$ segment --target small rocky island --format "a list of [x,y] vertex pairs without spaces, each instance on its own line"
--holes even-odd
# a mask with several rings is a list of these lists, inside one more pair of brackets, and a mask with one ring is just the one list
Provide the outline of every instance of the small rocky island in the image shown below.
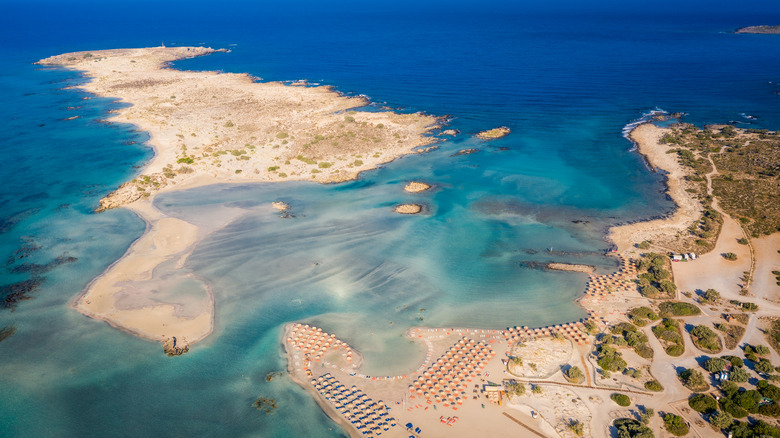
[[780,25],[761,25],[757,26],[749,26],[740,28],[735,31],[735,33],[760,34],[780,34]]
[[509,134],[512,131],[507,127],[504,126],[496,128],[480,132],[475,136],[478,138],[484,140],[489,140],[501,138]]
[[414,181],[409,183],[404,187],[404,191],[411,193],[417,193],[425,191],[430,189],[431,185],[421,182]]
[[422,210],[422,205],[418,204],[400,204],[402,205],[397,205],[394,209],[395,212],[401,214],[419,214]]

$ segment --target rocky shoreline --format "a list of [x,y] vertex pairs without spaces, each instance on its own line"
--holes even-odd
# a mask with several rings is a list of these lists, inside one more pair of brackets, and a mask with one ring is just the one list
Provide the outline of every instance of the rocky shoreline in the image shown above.
[[760,25],[756,26],[749,26],[740,28],[734,31],[739,34],[780,34],[780,25]]

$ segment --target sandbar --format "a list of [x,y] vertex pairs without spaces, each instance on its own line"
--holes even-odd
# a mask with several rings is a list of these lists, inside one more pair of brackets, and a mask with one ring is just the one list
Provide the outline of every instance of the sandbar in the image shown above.
[[202,71],[184,71],[171,68],[170,62],[224,51],[201,47],[154,47],[65,53],[38,61],[41,65],[54,65],[79,71],[89,80],[74,87],[99,96],[112,98],[128,105],[111,113],[110,122],[130,123],[149,134],[154,155],[141,174],[101,200],[98,211],[119,207],[129,208],[147,222],[147,232],[129,248],[125,255],[89,284],[72,303],[82,313],[139,336],[160,341],[176,336],[177,344],[185,346],[205,338],[213,329],[214,300],[207,284],[193,289],[192,296],[180,297],[187,304],[155,302],[148,291],[155,286],[141,283],[152,280],[156,267],[174,260],[175,270],[181,269],[187,256],[206,232],[184,221],[164,215],[152,205],[157,193],[227,182],[281,181],[300,180],[329,183],[356,179],[360,172],[375,168],[405,155],[427,151],[436,140],[430,133],[439,128],[439,118],[419,113],[404,114],[387,111],[358,111],[369,102],[363,97],[348,97],[328,86],[286,85],[276,82],[261,82],[251,75]]

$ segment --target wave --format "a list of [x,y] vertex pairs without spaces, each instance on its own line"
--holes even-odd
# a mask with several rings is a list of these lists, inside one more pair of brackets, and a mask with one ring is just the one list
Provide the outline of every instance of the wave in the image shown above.
[[632,144],[632,150],[636,150],[637,146],[635,142],[630,138],[630,133],[638,126],[653,120],[657,116],[665,114],[668,115],[669,113],[665,110],[658,108],[654,109],[644,113],[638,118],[630,122],[623,127],[622,132],[622,136]]

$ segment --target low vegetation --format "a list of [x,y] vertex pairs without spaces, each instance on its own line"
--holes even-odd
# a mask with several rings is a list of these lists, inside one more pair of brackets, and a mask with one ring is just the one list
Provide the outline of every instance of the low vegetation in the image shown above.
[[712,413],[717,411],[718,405],[717,401],[711,396],[707,394],[693,394],[688,401],[689,406],[696,411],[701,413],[708,414]]
[[684,353],[685,349],[684,345],[684,341],[681,330],[679,321],[671,318],[664,318],[661,323],[653,327],[652,330],[654,334],[664,346],[666,353],[670,356],[677,357]]
[[698,325],[690,330],[691,338],[695,346],[702,351],[709,353],[719,353],[722,349],[721,342],[717,334],[710,328],[704,325]]
[[731,126],[698,128],[692,125],[687,124],[674,127],[674,131],[663,138],[663,142],[680,146],[680,161],[694,170],[696,176],[701,177],[711,168],[706,157],[711,157],[720,173],[712,178],[713,195],[718,198],[720,207],[733,217],[738,218],[750,235],[756,237],[778,231],[780,227],[780,193],[777,189],[777,182],[780,176],[780,137],[777,133],[764,130],[745,129],[738,130]]
[[667,413],[663,418],[664,424],[666,429],[672,434],[676,436],[683,436],[688,434],[689,428],[684,419],[680,416],[671,413]]
[[627,315],[632,322],[637,326],[642,327],[647,325],[648,321],[655,321],[659,319],[659,316],[650,308],[645,306],[641,306],[630,310]]
[[610,399],[612,400],[618,405],[622,407],[626,407],[630,405],[631,403],[630,399],[627,395],[618,393],[614,393],[610,395]]
[[659,312],[662,317],[670,317],[691,316],[698,315],[702,312],[698,307],[693,304],[684,302],[674,301],[664,301],[659,306]]
[[667,256],[655,253],[647,253],[636,264],[639,273],[638,278],[638,287],[641,294],[646,297],[655,299],[660,298],[672,298],[676,292],[676,287],[673,281],[671,281],[671,275],[667,267],[669,261]]
[[578,366],[572,366],[565,370],[563,374],[565,378],[569,381],[573,383],[581,383],[585,378],[584,374]]
[[617,346],[628,346],[634,349],[639,356],[647,359],[651,359],[654,353],[652,349],[647,343],[647,336],[636,328],[633,324],[623,322],[610,327],[610,330],[615,336],[604,335],[602,339],[603,343],[608,345],[613,344]]
[[664,389],[662,385],[656,380],[650,380],[650,381],[645,382],[644,387],[648,390],[656,392],[660,392]]
[[629,418],[618,418],[613,422],[613,426],[617,429],[617,434],[618,438],[653,438],[654,435],[651,429],[637,420]]
[[700,392],[708,389],[709,385],[701,372],[695,369],[684,369],[678,373],[678,378],[682,381],[683,385],[692,391]]
[[614,347],[608,345],[600,344],[597,350],[597,363],[601,369],[612,372],[617,371],[622,371],[627,365],[626,361],[621,357],[621,353],[617,351]]

